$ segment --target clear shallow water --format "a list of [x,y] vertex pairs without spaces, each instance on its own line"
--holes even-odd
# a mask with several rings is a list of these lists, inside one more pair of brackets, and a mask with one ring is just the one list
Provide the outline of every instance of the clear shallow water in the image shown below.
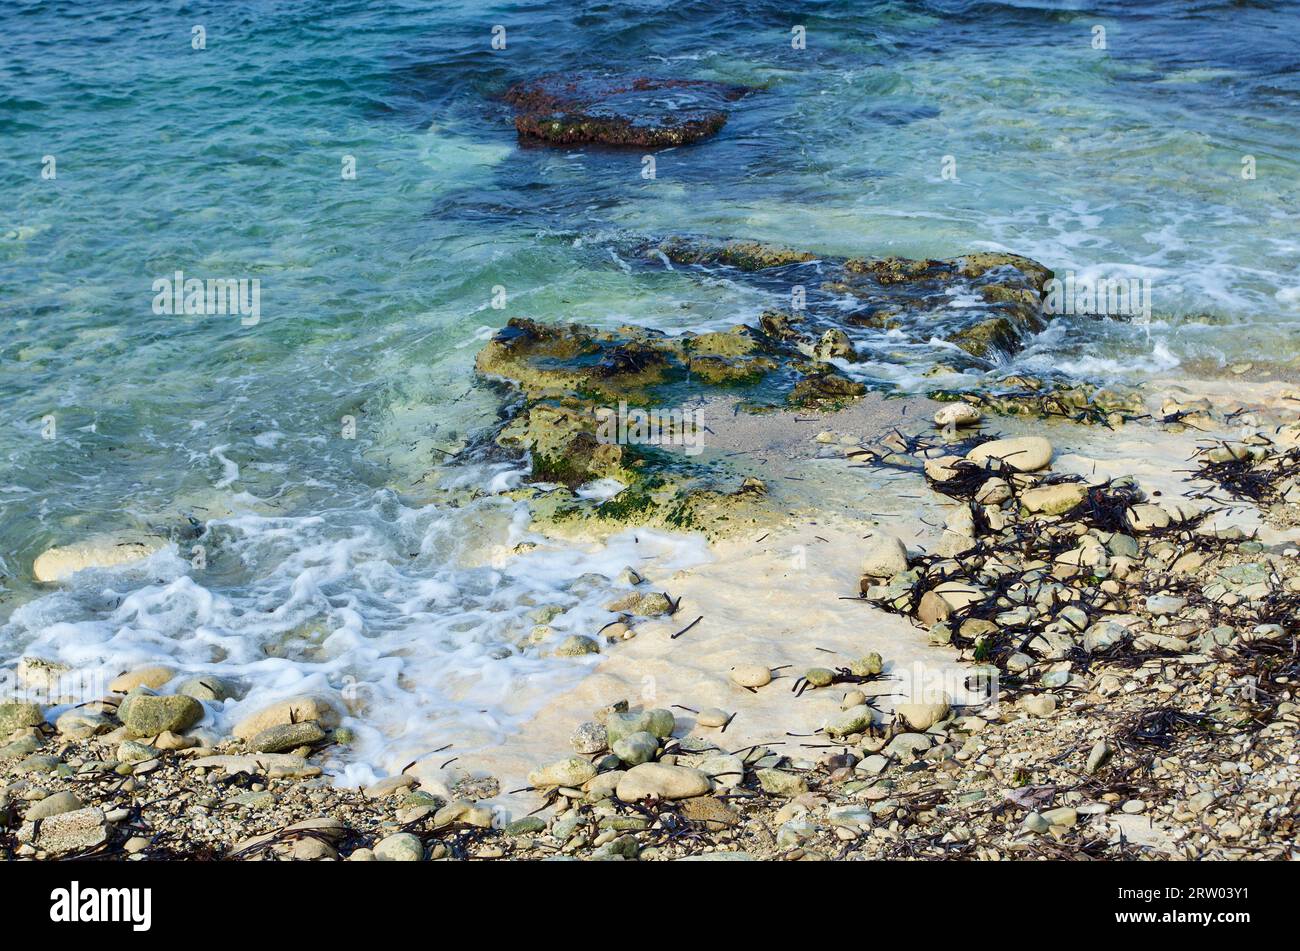
[[[494,658],[530,629],[529,602],[558,602],[574,610],[557,628],[599,627],[598,586],[569,590],[578,574],[621,567],[622,549],[562,566],[541,590],[536,566],[492,567],[521,534],[515,508],[492,493],[510,482],[506,470],[477,474],[451,495],[423,475],[494,418],[496,397],[472,384],[470,369],[479,340],[511,315],[695,329],[751,319],[774,300],[725,276],[625,265],[627,250],[642,238],[680,232],[767,239],[833,254],[944,256],[984,247],[1019,251],[1062,271],[1151,277],[1156,320],[1149,326],[1061,319],[1019,361],[1097,379],[1174,369],[1185,360],[1296,359],[1300,295],[1296,119],[1300,98],[1300,4],[1176,2],[1147,4],[828,3],[803,16],[809,48],[791,50],[788,4],[547,4],[309,3],[79,4],[17,1],[0,14],[0,507],[0,662],[27,651],[113,668],[164,657],[192,671],[230,664],[253,690],[250,701],[305,686],[372,685],[365,723],[407,733],[414,746],[440,732],[429,723],[494,708],[505,731],[510,689],[575,676],[575,665],[515,651],[506,663]],[[541,71],[596,66],[760,85],[715,141],[658,154],[656,180],[643,180],[639,153],[520,148],[498,95],[508,83]],[[91,575],[53,596],[31,583],[30,562],[45,547],[112,530],[182,527],[191,516],[211,526],[209,568],[196,572],[172,550],[142,571]],[[153,281],[179,269],[191,276],[259,278],[262,322],[153,314]],[[872,372],[907,387],[935,354],[921,348]],[[488,49],[495,23],[508,27],[506,51]],[[190,49],[193,25],[206,27],[207,49]],[[1095,24],[1107,28],[1107,51],[1090,47]],[[1240,178],[1244,154],[1256,156],[1257,179]],[[957,181],[939,176],[945,154],[957,160]],[[495,285],[509,294],[505,310],[488,307]],[[41,179],[43,156],[55,156],[57,179]],[[347,155],[356,157],[356,180],[339,175]],[[344,416],[356,418],[356,439],[341,438]],[[370,734],[363,750],[383,760],[382,743]],[[498,684],[496,699],[464,684]],[[50,415],[58,437],[40,438]]]

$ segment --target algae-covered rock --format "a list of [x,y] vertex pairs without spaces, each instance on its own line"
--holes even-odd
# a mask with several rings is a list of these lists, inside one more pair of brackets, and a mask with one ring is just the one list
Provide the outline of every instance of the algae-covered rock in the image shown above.
[[684,264],[726,265],[745,271],[755,271],[809,262],[817,259],[812,253],[754,241],[731,241],[718,243],[680,238],[671,238],[658,245],[658,250],[675,263]]
[[728,105],[751,91],[746,87],[699,80],[639,76],[606,71],[554,73],[516,84],[506,91],[505,99],[519,111],[514,122],[520,135],[556,144],[592,143],[645,148],[677,146],[705,139],[717,133],[726,123]]
[[[739,479],[708,452],[712,429],[690,408],[706,405],[699,397],[725,391],[736,412],[792,407],[825,412],[844,408],[868,391],[853,369],[861,351],[852,329],[886,313],[907,338],[923,345],[940,336],[983,358],[1017,349],[1025,335],[1043,328],[1039,286],[1049,271],[1013,255],[973,255],[948,261],[856,258],[848,261],[749,240],[715,241],[678,237],[647,245],[639,250],[644,266],[728,267],[767,290],[789,289],[795,313],[766,311],[756,325],[674,335],[635,326],[604,328],[512,318],[478,353],[475,367],[482,376],[513,386],[494,445],[528,459],[530,478],[511,497],[529,502],[536,524],[558,535],[600,533],[629,525],[648,525],[718,537],[774,523],[784,512],[759,479]],[[616,484],[613,494],[583,490],[597,481]],[[518,94],[525,99],[550,95],[542,89]],[[809,287],[819,288],[820,298],[808,298]],[[955,295],[966,303],[950,306]]]
[[118,715],[130,735],[138,737],[152,736],[165,732],[181,733],[198,723],[204,715],[202,704],[191,697],[180,695],[158,696],[142,693],[132,693],[119,706]]

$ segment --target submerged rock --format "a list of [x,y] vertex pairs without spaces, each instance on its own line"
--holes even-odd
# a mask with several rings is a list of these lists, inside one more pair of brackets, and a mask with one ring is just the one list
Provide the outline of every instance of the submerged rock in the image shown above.
[[78,571],[89,568],[111,568],[145,559],[163,547],[165,541],[160,538],[149,538],[141,540],[129,540],[114,536],[105,536],[65,546],[52,547],[37,557],[33,565],[33,575],[37,581],[48,583],[62,581]]
[[707,138],[717,133],[726,123],[728,105],[752,91],[745,87],[700,80],[661,78],[605,72],[587,71],[550,74],[516,84],[506,91],[505,98],[518,112],[514,123],[519,135],[556,144],[596,143],[606,145],[648,148],[678,146]]
[[[851,333],[864,314],[888,309],[912,341],[924,345],[938,337],[960,342],[957,335],[994,322],[1007,328],[998,346],[1012,353],[1023,335],[1043,329],[1037,280],[1045,271],[1012,256],[913,262],[897,259],[845,261],[758,242],[699,240],[680,236],[633,250],[647,264],[733,269],[765,291],[789,291],[814,279],[826,281],[796,314],[768,312],[753,326],[674,335],[630,325],[607,329],[514,317],[477,353],[476,370],[484,377],[514,386],[494,445],[528,458],[531,486],[513,494],[530,502],[536,522],[562,535],[644,524],[720,537],[774,522],[785,514],[761,481],[751,477],[735,485],[735,475],[715,459],[696,460],[713,432],[696,412],[686,411],[686,397],[725,391],[739,410],[799,407],[821,410],[840,409],[866,393],[867,385],[853,378],[852,364],[866,358]],[[940,411],[967,421],[979,414],[974,407],[958,404]],[[613,495],[578,491],[592,482],[618,483]],[[954,295],[975,303],[955,309],[949,305]],[[987,341],[967,350],[984,355]]]

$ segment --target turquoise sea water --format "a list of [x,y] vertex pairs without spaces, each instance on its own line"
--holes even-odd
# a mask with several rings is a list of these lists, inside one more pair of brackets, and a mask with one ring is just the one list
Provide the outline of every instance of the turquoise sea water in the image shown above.
[[[689,329],[753,320],[772,300],[723,276],[627,265],[628,246],[670,233],[754,237],[830,253],[940,257],[990,247],[1027,254],[1060,271],[1151,279],[1154,317],[1146,324],[1062,318],[1018,359],[1021,366],[1102,379],[1175,370],[1181,361],[1300,357],[1300,174],[1296,146],[1300,91],[1300,4],[1275,3],[818,3],[795,15],[782,3],[457,4],[332,2],[95,3],[10,0],[0,18],[0,663],[25,651],[107,669],[167,658],[187,670],[236,670],[256,699],[308,686],[372,685],[376,708],[398,699],[384,727],[489,711],[484,737],[508,730],[517,678],[574,675],[512,645],[538,603],[568,607],[555,626],[578,631],[597,616],[576,576],[617,560],[616,553],[494,568],[489,553],[525,538],[514,506],[490,494],[515,479],[504,465],[458,476],[477,501],[454,505],[423,476],[495,417],[496,397],[472,383],[472,356],[486,334],[513,315]],[[521,147],[499,95],[509,83],[548,70],[599,66],[758,85],[715,140],[658,154],[655,180],[643,179],[638,152]],[[52,594],[31,582],[31,561],[46,547],[105,532],[186,526],[190,517],[209,525],[210,565],[196,571],[181,547],[158,556],[146,571],[96,572]],[[188,276],[260,280],[261,322],[153,313],[153,282],[180,270]],[[934,353],[922,346],[873,370],[882,384],[913,387]],[[791,49],[792,25],[806,27],[807,49]],[[496,24],[506,27],[507,49],[490,48]],[[956,159],[956,181],[940,176],[944,156]],[[205,30],[206,49],[192,49],[193,27]],[[1242,178],[1243,156],[1254,156],[1255,178]],[[489,306],[498,285],[508,304]]]

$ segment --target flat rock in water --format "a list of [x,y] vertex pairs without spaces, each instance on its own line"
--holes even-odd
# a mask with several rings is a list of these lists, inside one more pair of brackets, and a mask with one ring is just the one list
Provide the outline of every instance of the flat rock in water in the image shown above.
[[515,126],[521,136],[556,144],[598,143],[608,145],[646,147],[676,146],[704,139],[717,133],[726,123],[728,105],[752,91],[745,87],[700,80],[670,79],[606,72],[589,71],[550,74],[513,85],[504,97],[517,111]]
[[139,541],[125,541],[115,537],[104,537],[66,546],[52,547],[37,557],[33,565],[33,575],[37,581],[47,583],[61,581],[78,571],[89,568],[110,568],[145,559],[161,548],[165,542],[160,538],[152,538]]

